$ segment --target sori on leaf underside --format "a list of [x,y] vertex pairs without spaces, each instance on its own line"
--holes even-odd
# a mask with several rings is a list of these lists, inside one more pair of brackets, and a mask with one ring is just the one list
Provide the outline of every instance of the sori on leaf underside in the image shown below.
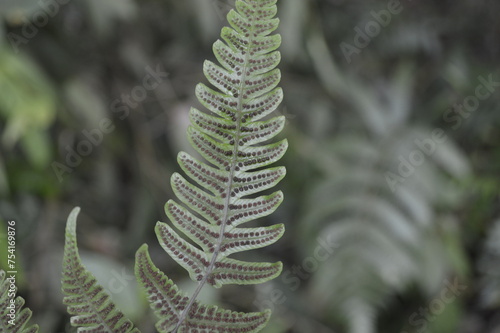
[[27,326],[32,314],[31,310],[28,308],[23,308],[25,301],[22,297],[18,296],[16,297],[17,290],[16,285],[16,275],[10,271],[8,275],[4,270],[0,270],[0,333],[37,333],[39,329],[38,325]]
[[[263,247],[276,242],[284,234],[284,225],[245,228],[240,225],[273,213],[284,198],[281,190],[265,196],[257,194],[275,186],[285,175],[285,167],[268,167],[283,156],[287,148],[287,140],[269,143],[284,127],[286,117],[270,115],[282,101],[283,93],[277,86],[280,80],[280,71],[276,68],[281,59],[277,50],[282,40],[278,34],[270,35],[278,26],[276,0],[236,0],[236,7],[226,15],[231,28],[225,26],[221,32],[222,39],[214,43],[213,50],[219,64],[209,61],[204,62],[203,71],[213,88],[201,83],[196,88],[196,96],[207,111],[190,110],[191,123],[187,132],[190,143],[202,158],[198,158],[184,152],[179,153],[178,162],[188,179],[178,173],[172,174],[171,185],[180,203],[170,200],[165,205],[166,214],[177,231],[166,223],[158,222],[155,229],[159,243],[174,260],[187,270],[191,279],[198,283],[193,295],[185,294],[162,272],[154,265],[149,256],[147,245],[143,245],[136,253],[135,275],[147,294],[150,305],[158,318],[156,326],[159,332],[207,333],[212,332],[259,332],[270,318],[270,311],[250,313],[239,313],[200,303],[197,298],[203,287],[208,284],[217,288],[227,284],[256,284],[265,282],[278,276],[283,268],[281,263],[248,262],[229,258],[231,254]],[[76,240],[76,219],[80,208],[75,208],[68,218],[63,266],[62,286],[72,325],[79,327],[78,332],[139,332],[115,305],[93,276],[83,265],[79,257]],[[178,231],[182,232],[190,241],[180,236]]]

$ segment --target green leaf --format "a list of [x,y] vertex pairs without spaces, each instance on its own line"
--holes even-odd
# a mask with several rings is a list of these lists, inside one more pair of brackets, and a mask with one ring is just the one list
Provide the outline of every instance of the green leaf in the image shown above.
[[84,266],[78,253],[76,234],[76,220],[81,208],[77,207],[73,209],[68,218],[66,230],[66,239],[64,252],[63,265],[62,290],[64,294],[64,304],[67,305],[68,313],[72,315],[71,324],[76,327],[80,327],[77,332],[85,332],[114,333],[118,332],[129,333],[141,333],[138,329],[134,327],[133,323],[125,317],[112,301],[110,297],[98,283],[95,277]]
[[[43,134],[52,123],[56,114],[56,105],[55,92],[51,83],[31,59],[21,54],[15,54],[6,47],[0,51],[0,92],[0,118],[5,120],[6,124],[1,136],[1,141],[6,147],[11,148],[28,133],[35,134],[43,141],[47,141]],[[46,146],[47,142],[39,144],[40,152],[33,149],[34,143],[25,141],[24,147],[26,154],[37,164],[44,166],[50,161],[51,156]],[[36,141],[34,136],[30,141]]]

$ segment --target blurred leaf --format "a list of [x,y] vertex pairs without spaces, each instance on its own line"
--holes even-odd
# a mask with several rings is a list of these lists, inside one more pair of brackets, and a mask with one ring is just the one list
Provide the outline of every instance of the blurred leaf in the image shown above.
[[7,125],[2,137],[3,144],[11,148],[20,138],[25,133],[32,131],[37,131],[44,130],[50,125],[54,118],[55,114],[55,94],[50,83],[38,69],[36,65],[28,58],[22,55],[15,55],[7,49],[3,49],[0,53],[0,116],[7,119]]
[[40,169],[47,165],[51,162],[51,143],[49,137],[46,132],[38,131],[33,131],[25,134],[21,139],[21,144],[29,159],[32,165],[39,169]]
[[[55,94],[49,81],[31,60],[23,55],[15,55],[7,48],[0,50],[0,118],[5,119],[6,123],[1,139],[7,150],[12,150],[14,145],[21,139],[21,145],[31,165],[38,169],[46,167],[52,159],[52,152],[47,134],[45,133],[55,118],[56,104]],[[6,192],[8,185],[1,179],[5,179],[4,166],[0,164],[0,192]]]
[[445,304],[441,301],[438,301],[443,304],[442,311],[430,311],[432,315],[431,316],[429,322],[429,333],[437,332],[442,333],[454,333],[459,332],[460,324],[463,317],[463,308],[461,299],[454,299],[451,303]]
[[[443,236],[439,227],[440,206],[455,207],[463,197],[458,187],[449,183],[447,171],[458,179],[468,176],[470,167],[466,156],[460,153],[449,137],[445,143],[435,142],[430,131],[422,130],[410,123],[414,90],[412,65],[400,65],[387,84],[382,78],[374,88],[355,79],[350,79],[348,104],[358,112],[347,116],[361,118],[364,125],[355,135],[350,128],[341,129],[332,143],[317,142],[312,148],[318,150],[318,155],[328,155],[339,164],[324,171],[324,175],[310,195],[306,205],[308,212],[300,224],[301,244],[307,244],[306,253],[314,253],[317,234],[338,245],[334,255],[315,270],[309,287],[310,301],[315,309],[326,317],[333,313],[339,314],[336,322],[343,323],[351,333],[374,332],[379,308],[387,303],[393,293],[405,293],[410,285],[417,285],[426,296],[432,293],[450,271],[467,267],[463,253],[457,253],[461,244],[456,234],[448,238],[449,252],[444,241],[448,235],[448,229]],[[387,179],[388,172],[392,172],[396,185]],[[340,82],[330,81],[330,84],[341,86]]]
[[292,61],[300,55],[303,47],[303,43],[306,24],[309,13],[309,7],[310,3],[308,1],[300,0],[290,0],[281,2],[280,15],[280,20],[281,22],[279,30],[283,38],[282,55]]
[[[470,266],[462,239],[462,237],[458,223],[459,222],[450,218],[440,221],[440,225],[443,229],[443,234],[442,241],[446,252],[450,262],[458,276],[462,279],[466,279],[470,274]],[[430,252],[429,255],[433,255]]]

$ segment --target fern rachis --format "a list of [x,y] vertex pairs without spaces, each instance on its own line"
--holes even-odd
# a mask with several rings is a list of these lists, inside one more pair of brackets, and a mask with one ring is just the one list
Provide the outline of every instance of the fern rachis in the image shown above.
[[[250,196],[272,188],[285,176],[285,167],[268,167],[281,158],[287,149],[287,140],[269,143],[284,127],[285,117],[268,117],[279,105],[283,97],[282,90],[276,87],[280,80],[280,71],[276,68],[280,60],[278,49],[281,42],[280,35],[270,35],[278,26],[276,0],[236,0],[236,10],[231,10],[227,17],[232,28],[224,27],[221,33],[222,39],[214,43],[214,53],[221,66],[207,60],[202,68],[208,80],[218,91],[200,83],[196,88],[197,99],[213,114],[202,112],[194,108],[190,110],[191,125],[188,129],[188,137],[191,144],[208,163],[199,160],[184,152],[179,153],[178,163],[196,186],[177,173],[171,177],[171,186],[183,206],[170,199],[165,206],[166,213],[173,225],[190,239],[194,245],[183,238],[167,224],[158,222],[155,228],[159,243],[169,255],[188,271],[192,280],[199,282],[195,292],[189,297],[180,291],[170,279],[152,263],[145,244],[136,253],[135,274],[148,295],[151,307],[160,319],[156,326],[159,332],[198,332],[257,332],[265,326],[270,316],[270,311],[255,313],[239,313],[201,304],[197,300],[199,293],[207,283],[218,288],[225,284],[258,284],[277,277],[283,268],[281,263],[252,263],[229,258],[230,254],[264,247],[277,241],[284,232],[284,225],[244,228],[240,225],[271,214],[284,199],[281,191],[252,198]],[[75,229],[77,210],[69,216],[66,238],[63,291],[71,314],[75,315],[73,324],[86,327],[82,332],[103,329],[107,332],[126,331],[139,332],[117,309],[93,277],[82,265],[77,252]],[[82,303],[83,314],[79,311],[78,302]]]

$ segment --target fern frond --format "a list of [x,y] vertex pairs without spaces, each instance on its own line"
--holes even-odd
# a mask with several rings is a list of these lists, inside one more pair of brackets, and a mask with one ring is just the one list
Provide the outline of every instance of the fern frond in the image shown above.
[[[320,234],[323,243],[334,244],[337,249],[332,257],[318,268],[311,278],[309,294],[314,301],[312,305],[317,312],[340,314],[337,321],[346,325],[344,331],[354,333],[376,332],[377,309],[385,305],[395,292],[403,293],[412,285],[417,286],[425,293],[432,295],[452,269],[450,257],[440,223],[447,218],[441,207],[456,205],[460,202],[461,190],[449,181],[449,174],[464,178],[464,173],[453,170],[468,170],[468,160],[459,154],[451,141],[437,144],[433,141],[433,154],[426,153],[425,162],[420,165],[409,165],[409,174],[402,173],[401,161],[418,152],[424,155],[416,141],[429,142],[432,132],[407,123],[409,108],[412,104],[411,93],[411,76],[404,65],[385,87],[382,96],[388,96],[387,100],[381,98],[370,89],[354,79],[349,87],[352,103],[365,119],[376,119],[380,117],[381,121],[366,121],[364,134],[340,131],[332,142],[324,141],[311,143],[317,155],[331,157],[326,164],[314,162],[323,169],[325,177],[319,181],[305,205],[309,207],[309,213],[303,217],[302,229],[299,233],[303,238],[302,244],[309,242],[306,252],[311,252],[318,246],[316,242],[310,242]],[[395,185],[387,179],[388,170],[399,177]],[[453,155],[444,164],[437,160],[437,156]],[[453,251],[457,257],[459,251]]]
[[11,284],[6,276],[6,272],[0,269],[0,332],[17,333],[36,333],[39,329],[38,325],[34,325],[27,327],[26,326],[32,315],[30,308],[23,308],[25,301],[22,297],[19,296],[14,298],[15,293],[17,289],[14,284]]
[[[239,228],[240,225],[269,215],[279,206],[283,199],[282,191],[256,197],[248,197],[274,187],[285,175],[285,167],[268,167],[283,156],[288,146],[287,140],[269,143],[284,128],[285,116],[269,117],[283,99],[282,89],[277,87],[281,77],[280,70],[276,68],[281,58],[277,49],[282,41],[279,35],[270,35],[278,26],[276,0],[236,0],[236,10],[231,10],[227,17],[232,28],[226,27],[221,30],[221,40],[214,42],[213,51],[220,65],[207,60],[203,67],[204,74],[215,90],[202,83],[198,84],[195,91],[198,101],[209,110],[205,113],[194,108],[190,110],[191,125],[187,132],[191,145],[208,163],[183,152],[178,155],[178,163],[190,180],[175,172],[170,180],[174,192],[183,205],[171,200],[165,204],[166,213],[173,225],[190,239],[194,244],[183,238],[172,228],[164,223],[158,223],[155,230],[161,245],[172,258],[188,271],[191,279],[198,282],[198,287],[190,299],[180,293],[170,280],[157,271],[146,256],[144,248],[138,252],[139,268],[135,271],[153,301],[152,307],[160,318],[158,329],[162,332],[237,332],[223,320],[226,316],[235,316],[242,319],[234,323],[239,331],[256,332],[262,328],[269,316],[268,312],[245,315],[232,313],[212,307],[201,308],[196,299],[204,284],[220,287],[225,284],[255,284],[265,282],[278,276],[282,269],[282,263],[257,263],[231,259],[229,255],[270,245],[279,239],[285,231],[283,224],[267,227]],[[220,313],[209,318],[198,315],[204,311]],[[207,329],[198,329],[202,325]],[[245,329],[241,329],[243,321]]]
[[78,253],[76,235],[76,220],[81,208],[77,207],[72,210],[68,218],[66,229],[66,237],[64,253],[62,279],[62,290],[65,295],[64,302],[67,306],[68,313],[72,315],[71,324],[76,327],[80,327],[77,332],[122,333],[141,333],[124,315],[116,306],[93,275],[84,266]]

